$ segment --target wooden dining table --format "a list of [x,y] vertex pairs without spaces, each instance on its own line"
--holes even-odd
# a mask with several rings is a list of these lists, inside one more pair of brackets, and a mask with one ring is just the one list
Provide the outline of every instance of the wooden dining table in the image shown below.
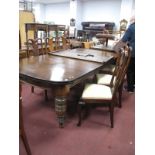
[[55,99],[55,108],[56,114],[58,119],[59,127],[64,127],[64,123],[67,104],[66,99],[72,87],[80,83],[91,76],[96,74],[100,69],[104,67],[105,64],[113,58],[113,56],[108,53],[104,51],[95,50],[91,49],[87,49],[77,48],[78,49],[66,50],[57,52],[53,52],[45,55],[36,56],[32,56],[28,58],[24,58],[19,60],[19,77],[21,82],[25,82],[35,86],[38,86],[47,89],[47,88],[52,89],[52,93],[54,93]]
[[102,44],[98,44],[100,45],[95,45],[90,48],[93,49],[100,50],[104,51],[111,52],[115,53],[114,46],[110,45],[106,46]]

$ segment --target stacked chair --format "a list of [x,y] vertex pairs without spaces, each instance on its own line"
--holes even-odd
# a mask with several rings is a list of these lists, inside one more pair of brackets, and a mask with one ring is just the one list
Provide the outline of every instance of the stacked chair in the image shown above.
[[85,84],[85,86],[82,95],[78,104],[78,118],[79,118],[77,126],[80,126],[82,121],[82,111],[84,107],[86,111],[90,105],[101,106],[107,106],[109,107],[110,115],[111,128],[115,127],[114,126],[114,108],[118,103],[118,97],[119,87],[121,87],[122,81],[126,72],[130,59],[130,48],[129,48],[126,46],[122,48],[119,48],[116,53],[117,54],[116,61],[116,65],[114,66],[114,70],[112,74],[110,75],[111,77],[109,81],[109,83],[105,80],[106,82],[107,83],[102,83],[103,77],[106,77],[105,79],[107,79],[107,77],[103,74],[102,76],[101,74],[97,75],[97,83],[89,83]]
[[46,38],[45,40],[46,50],[46,54],[48,52],[52,52],[62,50],[71,48],[70,47],[70,43],[68,39],[64,36],[60,36],[62,37],[58,37]]
[[36,56],[44,54],[43,47],[42,39],[41,38],[38,38],[34,39],[28,39],[28,56],[32,56],[30,55]]

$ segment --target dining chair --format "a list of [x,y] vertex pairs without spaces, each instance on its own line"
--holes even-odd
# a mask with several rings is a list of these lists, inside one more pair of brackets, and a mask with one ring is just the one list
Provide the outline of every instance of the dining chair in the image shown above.
[[98,33],[97,32],[96,37],[99,41],[101,45],[102,43],[104,46],[105,42],[107,46],[108,42],[107,36],[109,33],[109,31],[104,28],[102,33]]
[[25,130],[23,119],[23,114],[22,99],[22,94],[21,96],[22,86],[20,82],[19,87],[19,134],[22,140],[26,151],[28,155],[31,155],[31,150],[28,142],[27,137]]
[[43,47],[42,39],[41,38],[38,38],[34,39],[28,39],[28,56],[32,56],[30,55],[36,56],[44,54]]
[[[130,61],[131,55],[131,47],[128,47],[127,44],[124,48],[125,55],[122,60],[121,59],[123,65],[122,66],[122,72],[120,77],[120,81],[118,89],[119,99],[119,104],[118,104],[121,109],[122,105],[122,96],[123,86],[124,80],[128,66]],[[101,84],[109,86],[111,86],[111,79],[116,77],[116,76],[113,71],[113,74],[112,72],[110,73],[105,73],[101,72],[103,73],[96,74],[97,84]],[[116,65],[117,67],[117,63],[118,63],[117,61]]]
[[[119,63],[115,69],[114,74],[115,78],[112,78],[111,82],[111,86],[104,85],[92,83],[89,83],[85,84],[85,85],[82,95],[78,104],[78,122],[77,126],[81,126],[82,118],[81,114],[82,112],[82,107],[84,106],[87,110],[87,106],[88,107],[92,105],[99,106],[108,106],[110,111],[110,116],[111,128],[115,127],[114,126],[114,107],[117,103],[117,92],[120,81],[122,70],[122,62],[123,61],[119,61]],[[124,51],[121,47],[120,52],[120,60],[124,57]]]
[[126,19],[122,19],[120,22],[120,29],[119,27],[120,36],[120,38],[122,34],[126,31],[128,22]]
[[54,51],[55,46],[54,43],[54,38],[53,37],[51,38],[47,37],[46,39],[45,37],[45,43],[46,53]]
[[100,73],[109,74],[113,74],[115,67],[117,63],[116,60],[120,61],[117,59],[117,58],[120,48],[124,48],[128,45],[120,40],[117,42],[116,43],[113,48],[113,54],[114,58],[112,63],[109,63],[104,66],[100,71]]
[[[46,51],[43,50],[43,46],[42,39],[41,38],[38,38],[34,39],[28,39],[28,56],[36,56],[46,54]],[[48,101],[48,98],[47,91],[45,88],[45,100]],[[34,93],[34,86],[31,87],[31,92]]]
[[70,39],[66,39],[68,38],[64,36],[62,36],[62,48],[65,49],[70,49],[71,48],[70,45]]

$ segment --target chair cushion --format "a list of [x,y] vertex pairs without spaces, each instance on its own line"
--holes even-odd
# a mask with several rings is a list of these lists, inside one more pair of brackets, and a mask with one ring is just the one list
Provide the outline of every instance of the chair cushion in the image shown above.
[[93,99],[97,100],[95,99],[104,100],[111,100],[112,98],[112,89],[109,87],[104,85],[94,84],[86,84],[82,95],[82,99]]
[[97,84],[111,85],[110,84],[112,78],[112,75],[110,74],[98,74],[96,75],[97,79]]

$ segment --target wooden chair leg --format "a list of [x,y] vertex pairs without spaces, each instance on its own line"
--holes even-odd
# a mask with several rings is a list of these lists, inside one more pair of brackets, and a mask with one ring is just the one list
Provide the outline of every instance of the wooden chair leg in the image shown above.
[[78,104],[78,121],[77,126],[81,126],[81,119],[82,121],[81,115],[82,105]]
[[34,86],[31,87],[31,92],[34,93]]
[[115,127],[114,126],[114,122],[113,124],[114,117],[113,119],[114,115],[114,107],[113,102],[110,106],[110,116],[111,128]]
[[48,97],[47,90],[43,90],[45,91],[45,101],[48,101]]
[[122,93],[123,87],[123,83],[119,86],[118,90],[119,98],[119,108],[123,107],[122,106]]

